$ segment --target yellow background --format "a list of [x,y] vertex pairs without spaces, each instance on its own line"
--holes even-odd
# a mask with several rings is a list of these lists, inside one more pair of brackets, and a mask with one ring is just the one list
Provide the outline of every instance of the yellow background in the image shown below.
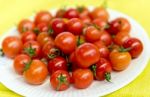
[[[101,5],[101,0],[0,0],[0,36],[10,28],[15,25],[17,25],[18,21],[24,18],[27,18],[32,15],[36,12],[40,10],[47,10],[51,8],[62,7],[66,5],[87,5],[85,6],[92,5],[98,6]],[[122,12],[132,17],[143,26],[150,36],[150,0],[108,0],[108,7]],[[115,92],[105,96],[106,97],[150,97],[150,61],[147,66],[140,76],[139,76],[132,82],[128,85],[121,89]],[[9,90],[4,86],[1,83],[0,86],[0,97],[21,97],[21,96]]]

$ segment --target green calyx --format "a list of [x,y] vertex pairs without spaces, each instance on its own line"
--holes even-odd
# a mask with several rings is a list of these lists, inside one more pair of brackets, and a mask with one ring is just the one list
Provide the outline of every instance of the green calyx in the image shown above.
[[79,13],[83,12],[84,8],[84,6],[78,6],[77,9]]
[[83,38],[82,40],[79,35],[77,41],[77,46],[79,46],[85,42]]
[[29,47],[24,49],[24,51],[27,55],[28,54],[31,58],[36,55],[35,54],[36,49],[34,48],[32,48],[31,43]]
[[0,49],[0,56],[4,56],[4,53],[2,49]]
[[40,31],[38,28],[34,28],[33,31],[36,35],[38,35]]
[[50,26],[48,32],[49,35],[53,35],[54,32],[52,28]]
[[110,72],[106,72],[105,75],[105,79],[109,82],[111,82],[111,73]]
[[122,45],[119,49],[119,52],[127,52],[131,50],[131,48],[124,48]]
[[91,68],[92,71],[94,76],[96,77],[96,65],[92,65]]
[[57,87],[56,89],[58,92],[62,84],[64,84],[68,85],[67,79],[65,75],[61,74],[57,77],[57,79],[59,82],[58,86]]
[[49,51],[52,53],[47,55],[49,59],[52,59],[60,55],[60,50],[56,48],[53,48]]
[[25,67],[23,71],[25,72],[26,71],[29,69],[32,61],[31,61],[27,63],[24,63]]

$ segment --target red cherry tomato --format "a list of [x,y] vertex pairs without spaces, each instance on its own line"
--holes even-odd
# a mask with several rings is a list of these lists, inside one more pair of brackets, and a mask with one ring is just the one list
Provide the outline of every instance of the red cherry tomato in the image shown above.
[[54,17],[59,18],[63,18],[66,11],[65,9],[60,9],[56,12],[56,16]]
[[63,19],[59,18],[54,18],[56,19],[53,19],[51,23],[51,27],[53,31],[53,35],[55,36],[62,32],[64,32],[66,29],[66,24]]
[[92,72],[88,69],[78,69],[74,71],[72,77],[73,75],[74,86],[75,88],[82,89],[86,88],[90,86],[93,80],[93,76]]
[[108,48],[106,47],[102,41],[98,41],[93,43],[98,47],[100,55],[100,57],[107,58],[109,57],[109,53],[110,53]]
[[79,18],[79,14],[77,10],[72,8],[69,9],[65,12],[63,17],[66,18],[70,19],[73,18]]
[[130,35],[128,33],[124,32],[120,32],[116,34],[114,38],[114,43],[118,45],[122,46],[125,41],[129,38],[130,38]]
[[13,58],[21,52],[22,48],[23,45],[21,41],[18,37],[14,36],[9,36],[5,38],[2,43],[2,49],[5,55],[10,58]]
[[28,31],[32,31],[33,30],[35,26],[33,22],[27,19],[25,19],[19,22],[21,23],[18,24],[18,28],[17,28],[20,33],[22,33]]
[[43,32],[41,33],[37,36],[37,40],[40,45],[43,46],[48,42],[50,41],[51,43],[55,43],[54,42],[53,38],[49,36],[47,32]]
[[83,68],[87,68],[91,66],[91,65],[96,63],[96,61],[97,63],[100,57],[100,54],[97,47],[94,45],[90,43],[85,43],[81,45],[76,49],[75,54],[76,60],[79,65],[79,67]]
[[107,60],[104,58],[100,58],[99,62],[97,62],[96,67],[96,79],[99,80],[103,80],[106,79],[109,83],[111,79],[111,74],[110,74],[112,70],[111,63]]
[[68,72],[63,70],[59,70],[55,72],[51,75],[50,80],[50,81],[52,88],[58,91],[62,91],[68,89],[70,84],[70,76]]
[[100,41],[101,41],[107,46],[112,44],[112,39],[111,35],[107,32],[106,31],[102,31],[102,33],[100,35]]
[[23,74],[25,81],[29,83],[29,84],[38,85],[43,83],[47,77],[48,75],[48,71],[46,66],[47,65],[42,62],[43,61],[37,60],[32,60],[30,64],[26,65],[25,70]]
[[69,54],[75,50],[76,44],[76,39],[74,35],[72,33],[68,32],[62,32],[64,33],[60,33],[60,34],[56,36],[55,41],[55,45],[66,54]]
[[139,39],[135,38],[130,38],[126,40],[123,44],[124,47],[126,48],[130,48],[129,53],[131,54],[132,58],[136,58],[137,57],[142,53],[143,49],[143,45],[141,41]]
[[21,75],[23,74],[25,66],[26,65],[29,63],[30,63],[31,60],[30,57],[24,54],[19,54],[21,55],[17,55],[14,60],[13,66],[16,72]]
[[84,33],[86,41],[90,42],[94,42],[99,40],[100,38],[101,33],[98,29],[93,26],[90,26],[84,29]]
[[35,40],[36,40],[36,34],[35,33],[31,31],[26,31],[28,32],[24,32],[21,37],[22,42],[24,43],[28,41]]
[[35,58],[40,57],[41,52],[41,48],[39,43],[35,41],[30,41],[26,42],[23,46],[23,53],[24,53],[28,55],[32,58]]
[[66,60],[62,57],[59,56],[49,61],[48,66],[49,73],[52,74],[56,71],[59,70],[63,70],[67,71],[67,64]]
[[76,18],[73,18],[69,20],[67,24],[67,29],[68,31],[73,33],[75,35],[80,35],[82,33],[83,25],[82,21],[80,19]]
[[36,25],[43,22],[47,24],[49,23],[52,18],[52,16],[50,12],[46,11],[41,11],[37,13],[35,17],[35,23]]
[[105,21],[108,21],[109,15],[106,9],[102,7],[98,7],[96,8],[92,11],[90,15],[91,15],[92,19],[100,18],[101,19]]
[[90,14],[89,10],[85,7],[83,6],[79,6],[78,8],[77,6],[77,10],[79,13],[80,18],[81,17],[85,17],[90,15]]
[[44,22],[40,22],[42,23],[38,23],[36,27],[35,29],[34,27],[34,33],[35,31],[38,35],[40,32],[48,32],[49,28],[48,29],[48,24]]
[[90,24],[92,20],[91,19],[89,16],[83,16],[85,17],[80,17],[80,19],[86,26],[86,24]]
[[124,18],[120,17],[121,18],[117,18],[111,22],[110,21],[109,28],[106,30],[111,34],[115,34],[115,35],[119,32],[125,32],[129,33],[131,28],[131,26],[128,20]]
[[108,25],[106,21],[105,21],[100,18],[97,18],[93,20],[93,24],[94,24],[100,28],[101,30],[105,30],[103,29],[107,28]]

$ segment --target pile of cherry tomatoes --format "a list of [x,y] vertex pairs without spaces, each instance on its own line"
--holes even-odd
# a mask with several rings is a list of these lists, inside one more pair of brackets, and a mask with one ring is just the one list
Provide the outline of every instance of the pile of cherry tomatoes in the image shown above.
[[90,11],[85,7],[76,7],[78,8],[59,9],[54,16],[48,11],[41,11],[37,13],[33,21],[26,19],[21,20],[17,27],[21,37],[13,36],[9,36],[4,39],[2,43],[1,55],[4,55],[10,58],[14,59],[13,67],[16,72],[24,77],[25,81],[30,84],[38,85],[44,83],[45,79],[50,75],[50,83],[52,88],[56,90],[60,91],[68,89],[71,83],[75,88],[82,89],[87,88],[95,80],[102,80],[111,81],[111,74],[112,70],[117,71],[121,71],[126,69],[130,63],[132,59],[136,58],[140,55],[143,50],[142,42],[138,39],[130,36],[131,25],[127,19],[122,17],[119,17],[111,21],[108,21],[109,17],[109,13],[107,11],[104,7],[97,7]]

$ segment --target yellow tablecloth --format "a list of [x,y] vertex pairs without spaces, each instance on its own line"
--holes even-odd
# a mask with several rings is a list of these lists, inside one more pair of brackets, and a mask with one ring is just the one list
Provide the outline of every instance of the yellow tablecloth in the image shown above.
[[[51,8],[62,7],[66,5],[84,5],[88,6],[89,5],[93,5],[97,6],[100,5],[102,0],[0,0],[0,35],[8,30],[8,29],[17,24],[18,21],[24,18],[27,18],[32,15],[36,12],[40,10],[50,9]],[[108,7],[122,12],[132,17],[136,20],[145,28],[149,35],[150,35],[150,0],[108,0]],[[150,97],[150,60],[147,66],[140,76],[139,76],[132,82],[130,84],[115,92],[105,96],[106,97]],[[13,92],[5,87],[4,85],[0,84],[0,97],[21,97],[21,96]]]

